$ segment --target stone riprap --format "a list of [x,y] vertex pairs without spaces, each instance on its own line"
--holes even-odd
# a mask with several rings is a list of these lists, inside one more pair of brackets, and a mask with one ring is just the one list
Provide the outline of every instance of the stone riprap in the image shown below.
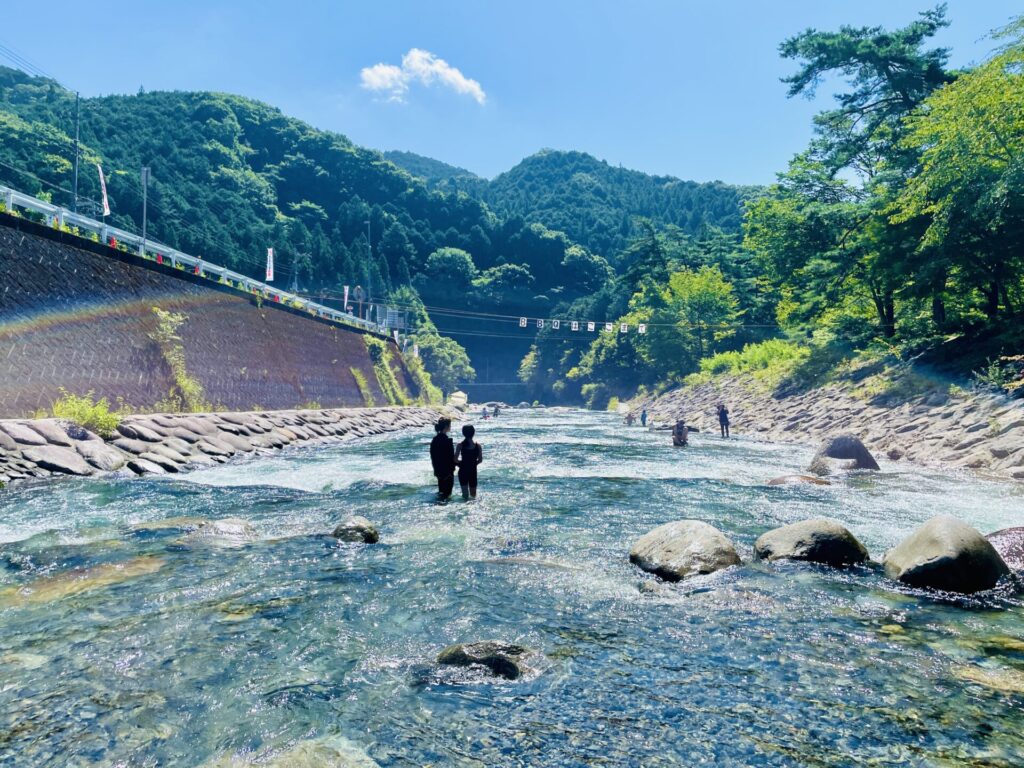
[[232,456],[269,452],[286,446],[344,441],[407,428],[425,428],[437,420],[440,410],[421,407],[372,408],[189,414],[160,414],[129,416],[120,423],[116,433],[105,439],[70,422],[54,419],[26,420],[0,420],[0,481],[5,483],[19,479],[60,475],[89,476],[127,469],[137,474],[157,474],[176,473],[229,460]]
[[896,460],[906,460],[927,466],[962,468],[1024,481],[1024,402],[998,395],[933,391],[914,397],[883,395],[865,399],[842,385],[831,385],[793,394],[779,394],[766,390],[748,377],[741,376],[673,390],[658,397],[635,402],[631,405],[637,413],[645,406],[652,421],[668,425],[680,417],[709,435],[706,439],[718,439],[717,403],[725,403],[730,411],[732,435],[781,442],[817,445],[820,440],[844,433],[856,435],[875,456]]

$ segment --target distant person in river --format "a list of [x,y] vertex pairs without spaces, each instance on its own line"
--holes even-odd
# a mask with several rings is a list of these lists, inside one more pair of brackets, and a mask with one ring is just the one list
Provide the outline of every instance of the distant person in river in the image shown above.
[[493,418],[497,418],[500,414],[501,411],[499,406],[495,404],[493,411]]
[[648,416],[647,412],[645,407],[641,413],[640,418],[641,426],[646,428]]
[[482,412],[481,415],[482,419],[486,420],[491,417],[490,416],[489,412],[486,405],[482,408]]
[[625,422],[627,426],[633,426],[636,420],[636,418],[632,412],[628,412],[625,418]]
[[440,418],[435,425],[435,436],[431,442],[430,453],[433,471],[438,483],[438,500],[443,501],[450,499],[454,486],[454,476],[456,467],[455,458],[455,449],[453,441],[448,434],[451,428],[451,418]]
[[688,446],[688,438],[689,430],[685,423],[685,419],[678,419],[672,431],[672,438],[673,446],[678,447],[684,447]]
[[718,412],[718,417],[721,431],[721,435],[724,439],[730,437],[730,433],[729,428],[730,424],[729,419],[729,412],[727,407],[723,404],[719,404],[717,408]]
[[464,439],[457,447],[455,451],[455,462],[458,467],[458,478],[464,500],[475,499],[477,491],[477,467],[482,461],[482,445],[474,441],[475,429],[472,425],[463,425],[462,431]]

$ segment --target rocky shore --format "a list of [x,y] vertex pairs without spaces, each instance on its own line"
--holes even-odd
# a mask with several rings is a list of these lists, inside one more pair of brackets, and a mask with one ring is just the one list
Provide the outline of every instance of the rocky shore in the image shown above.
[[723,402],[729,407],[732,434],[771,441],[817,445],[822,438],[841,432],[856,434],[875,455],[932,466],[973,470],[1003,478],[1024,480],[1024,402],[991,394],[957,393],[935,390],[909,397],[894,394],[865,397],[843,385],[831,385],[785,396],[769,391],[749,377],[736,377],[678,389],[631,404],[637,414],[644,407],[655,423],[671,424],[681,417],[704,433],[719,434],[716,405]]
[[0,482],[60,475],[87,476],[128,471],[139,475],[177,473],[226,461],[236,455],[268,453],[286,446],[338,442],[414,427],[426,427],[436,420],[440,412],[433,408],[411,407],[374,408],[186,414],[150,414],[125,417],[114,434],[104,438],[74,423],[56,419],[0,420]]

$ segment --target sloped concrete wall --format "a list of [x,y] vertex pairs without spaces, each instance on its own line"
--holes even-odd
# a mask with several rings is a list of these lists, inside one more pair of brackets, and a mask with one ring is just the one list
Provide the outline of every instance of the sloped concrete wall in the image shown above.
[[[362,334],[267,302],[258,307],[252,298],[165,265],[160,265],[21,219],[0,214],[0,417],[22,417],[49,406],[60,396],[60,387],[79,395],[90,391],[115,403],[119,398],[134,408],[148,409],[167,396],[173,385],[172,372],[159,348],[149,335],[158,327],[154,307],[188,316],[180,330],[187,372],[202,384],[207,402],[232,410],[293,408],[314,401],[324,408],[365,405],[351,368],[362,372],[378,405],[388,404],[377,382]],[[398,380],[415,395],[403,365],[398,364]]]

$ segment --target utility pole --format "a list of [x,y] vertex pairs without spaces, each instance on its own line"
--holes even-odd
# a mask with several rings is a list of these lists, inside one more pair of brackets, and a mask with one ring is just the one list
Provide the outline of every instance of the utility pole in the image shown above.
[[141,170],[141,181],[143,189],[143,208],[142,231],[142,242],[140,255],[145,255],[147,230],[147,218],[148,188],[150,172],[150,167],[143,167]]
[[80,113],[80,95],[76,91],[75,110],[75,125],[74,148],[73,196],[72,210],[77,213],[78,209],[78,188],[79,166],[79,158],[80,154],[79,141]]

